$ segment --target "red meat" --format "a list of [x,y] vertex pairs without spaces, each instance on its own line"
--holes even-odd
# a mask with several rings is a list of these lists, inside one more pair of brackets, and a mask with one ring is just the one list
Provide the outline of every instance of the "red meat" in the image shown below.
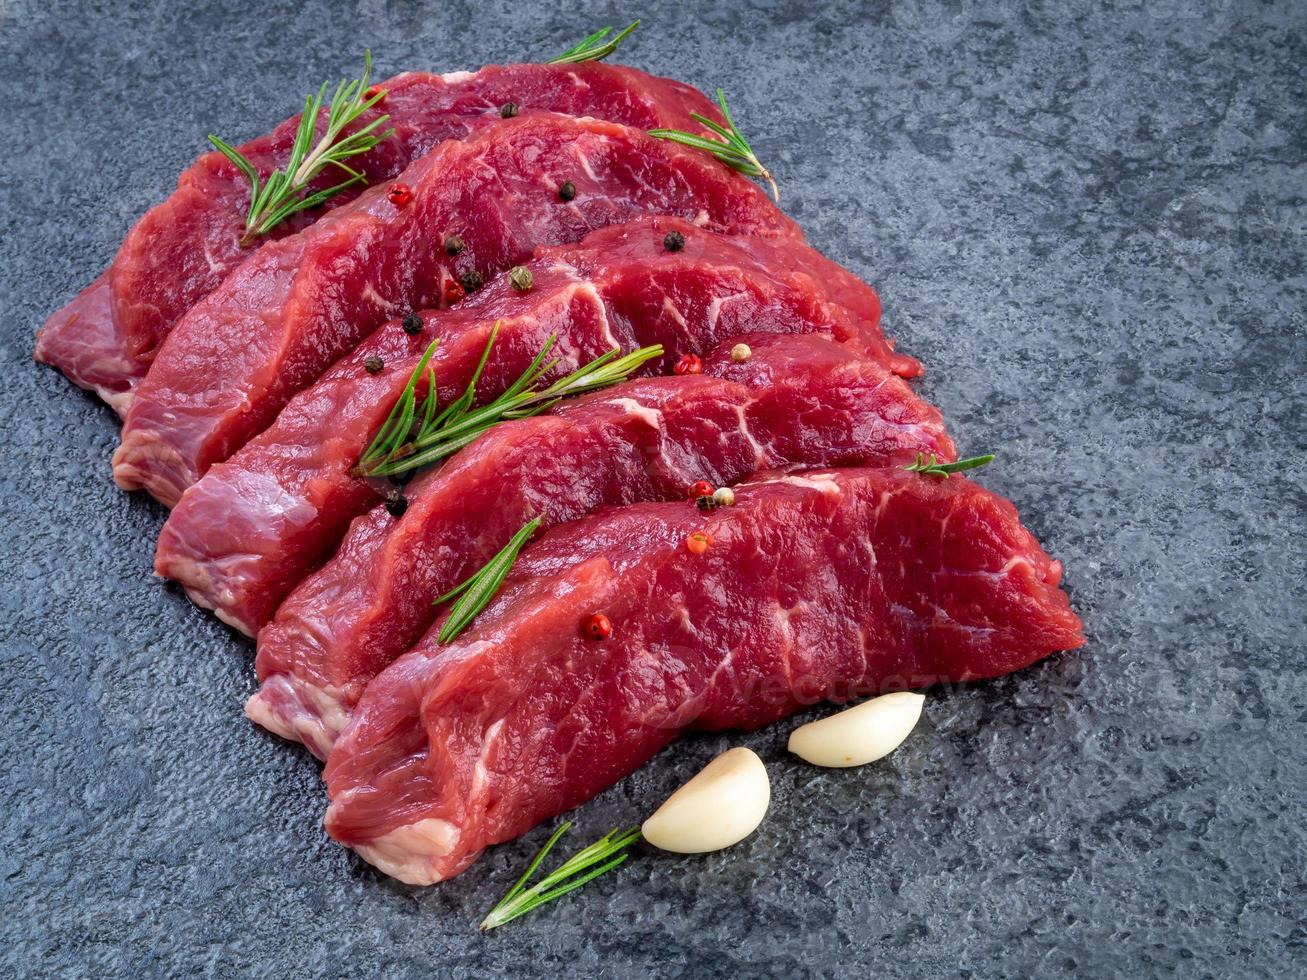
[[551,415],[503,424],[407,490],[408,508],[398,521],[381,506],[356,521],[333,560],[299,585],[259,637],[257,670],[263,686],[245,708],[254,721],[325,756],[369,680],[418,640],[437,614],[431,602],[481,567],[532,516],[551,524],[579,518],[598,506],[657,500],[686,500],[687,486],[703,480],[715,487],[732,484],[760,469],[795,463],[807,466],[878,464],[913,459],[917,451],[955,458],[938,412],[918,399],[880,364],[817,336],[746,335],[754,355],[744,363],[732,362],[729,339],[707,362],[704,376],[643,378],[570,402]]
[[[878,332],[879,304],[874,290],[794,238],[773,240],[719,235],[674,218],[648,218],[591,234],[579,245],[543,249],[532,263],[533,289],[521,295],[503,278],[452,311],[423,315],[425,328],[417,337],[405,333],[400,322],[389,323],[287,405],[273,425],[188,490],[164,527],[156,554],[156,572],[182,583],[195,601],[250,635],[262,626],[297,582],[331,553],[352,518],[378,502],[377,489],[348,475],[434,335],[442,339],[432,363],[445,403],[465,387],[496,321],[500,332],[480,387],[483,397],[494,397],[522,371],[553,333],[563,372],[616,346],[625,350],[660,342],[670,353],[666,361],[650,367],[664,373],[681,353],[705,354],[721,341],[745,332],[818,333],[850,345],[905,375],[918,372],[915,360],[893,353]],[[684,236],[684,248],[669,252],[663,242],[669,232]],[[363,366],[369,357],[382,357],[385,370],[373,376]]]
[[[555,527],[524,552],[499,596],[451,646],[428,639],[373,680],[327,762],[327,832],[387,873],[411,883],[431,883],[461,872],[488,845],[515,837],[540,822],[579,804],[631,772],[687,728],[754,728],[818,701],[1004,674],[1083,642],[1080,623],[1058,585],[1060,569],[1021,525],[1012,505],[961,477],[942,479],[891,468],[818,471],[768,477],[737,489],[737,505],[704,514],[685,503],[640,503]],[[611,638],[588,640],[582,626],[598,611],[612,620]],[[706,532],[713,543],[699,556],[684,545],[693,532]]]
[[[383,323],[410,310],[439,306],[448,283],[460,281],[468,288],[530,258],[536,245],[575,242],[591,231],[649,213],[681,215],[716,230],[773,237],[802,237],[796,225],[779,212],[758,186],[705,153],[648,137],[644,132],[613,123],[534,112],[504,121],[466,141],[444,143],[400,174],[411,195],[402,203],[391,202],[387,186],[376,186],[296,235],[265,245],[177,324],[136,393],[124,422],[122,442],[114,459],[114,477],[124,489],[145,488],[169,506],[215,462],[221,461],[265,428],[293,395],[319,377],[327,367]],[[452,234],[464,240],[463,250],[453,256],[441,245]]]
[[[181,316],[218,286],[239,263],[264,243],[240,246],[249,199],[249,183],[221,153],[209,152],[185,171],[170,198],[146,213],[126,237],[109,269],[47,321],[37,339],[36,358],[59,368],[79,386],[93,389],[122,414],[165,337]],[[385,111],[397,134],[351,162],[373,183],[387,181],[442,141],[462,138],[499,118],[503,103],[606,119],[645,129],[660,126],[693,128],[689,112],[720,118],[714,107],[694,88],[632,69],[596,63],[561,66],[530,64],[486,67],[475,73],[405,73],[380,84],[388,91],[383,105],[360,118],[359,126]],[[239,148],[264,177],[287,162],[299,115]],[[275,230],[274,240],[310,225],[320,212],[302,212]],[[313,183],[314,190],[338,183],[342,174],[328,167]],[[341,206],[357,197],[361,189],[352,187],[326,203],[325,210]]]

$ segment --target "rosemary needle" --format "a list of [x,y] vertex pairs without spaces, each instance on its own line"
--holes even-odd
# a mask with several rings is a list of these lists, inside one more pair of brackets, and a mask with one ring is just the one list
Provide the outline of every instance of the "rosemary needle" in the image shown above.
[[541,524],[540,518],[533,518],[516,533],[505,546],[479,570],[451,591],[433,601],[434,606],[459,597],[438,635],[438,642],[445,644],[451,643],[489,603],[498,592],[523,547]]
[[480,923],[480,930],[486,931],[500,926],[576,889],[625,862],[629,855],[627,849],[642,838],[638,828],[614,829],[593,844],[572,856],[536,884],[528,887],[527,883],[556,843],[573,825],[566,820],[552,835],[536,855],[520,879]]
[[926,455],[918,451],[916,461],[902,468],[908,471],[947,478],[952,474],[980,467],[994,460],[996,455],[990,454],[973,457],[950,463],[939,463],[935,454]]
[[[215,135],[209,135],[208,140],[234,164],[251,184],[251,197],[241,244],[247,245],[257,238],[268,233],[290,215],[319,205],[352,185],[365,181],[364,175],[344,162],[367,151],[395,133],[393,129],[377,132],[390,118],[382,114],[344,137],[342,131],[385,97],[383,89],[369,94],[370,51],[365,51],[365,66],[361,79],[339,81],[329,103],[323,135],[315,144],[314,137],[328,87],[325,81],[316,93],[308,95],[285,168],[276,170],[263,182],[254,165],[237,149]],[[328,166],[334,166],[348,175],[347,179],[331,187],[306,195],[305,191],[312,180]]]
[[[463,394],[442,411],[437,412],[435,378],[427,366],[439,340],[433,342],[420,361],[392,411],[352,471],[353,475],[370,477],[395,475],[415,470],[453,454],[502,421],[525,418],[542,413],[563,398],[598,390],[623,381],[649,360],[663,355],[661,345],[647,346],[624,356],[615,348],[544,388],[538,386],[559,361],[548,357],[557,337],[552,334],[526,370],[498,398],[479,408],[474,408],[476,385],[485,366],[498,333],[498,323],[492,331],[472,379]],[[426,394],[420,410],[417,405],[416,386],[425,377],[427,381]]]
[[722,138],[717,140],[679,130],[667,129],[654,129],[649,131],[650,136],[675,142],[708,152],[732,168],[748,176],[761,178],[769,184],[774,199],[779,203],[779,190],[770,173],[763,166],[747,141],[739,131],[730,112],[722,89],[718,88],[716,93],[721,113],[726,122],[725,127],[697,113],[691,113],[691,118]]
[[615,51],[621,42],[641,24],[638,18],[610,40],[607,39],[613,28],[606,27],[588,37],[556,58],[549,60],[546,64],[568,64],[602,60]]

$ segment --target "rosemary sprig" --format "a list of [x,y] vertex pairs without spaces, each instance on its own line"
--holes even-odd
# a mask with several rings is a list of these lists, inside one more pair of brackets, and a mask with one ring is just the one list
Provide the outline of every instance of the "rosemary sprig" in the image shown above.
[[[439,340],[433,342],[420,361],[390,415],[351,473],[356,476],[374,477],[394,475],[415,470],[455,453],[501,421],[527,418],[543,412],[562,399],[604,388],[625,380],[644,363],[663,354],[661,345],[647,346],[624,356],[615,348],[544,388],[538,387],[544,377],[560,362],[547,359],[557,337],[552,334],[530,365],[506,391],[485,406],[474,409],[475,388],[497,336],[499,325],[495,325],[472,380],[462,395],[442,411],[437,412],[435,378],[427,366]],[[419,409],[416,399],[417,384],[425,375],[428,393]]]
[[434,606],[459,597],[436,638],[443,644],[451,643],[489,603],[498,592],[523,547],[541,524],[540,518],[533,518],[516,533],[505,546],[479,570],[451,591],[433,600]]
[[567,859],[564,863],[533,886],[527,887],[527,883],[554,845],[573,825],[566,820],[551,836],[537,854],[516,884],[480,923],[480,930],[486,931],[500,926],[576,889],[626,861],[630,854],[625,850],[642,838],[638,828],[614,829],[598,841]]
[[655,138],[673,141],[694,148],[705,150],[734,169],[749,176],[761,178],[769,184],[774,199],[779,203],[779,190],[772,176],[760,162],[749,144],[739,131],[728,108],[722,88],[717,88],[716,93],[723,118],[728,123],[725,127],[697,113],[691,113],[691,118],[721,137],[720,141],[679,130],[667,129],[651,129],[648,134]]
[[952,474],[972,469],[988,464],[996,458],[994,454],[989,454],[956,461],[951,463],[939,463],[935,454],[926,455],[918,451],[916,461],[902,468],[908,471],[947,478]]
[[[275,170],[263,183],[254,165],[235,148],[215,135],[209,134],[208,140],[241,171],[251,184],[251,197],[241,244],[246,245],[269,232],[290,215],[319,205],[354,184],[365,181],[364,175],[344,162],[371,149],[394,133],[393,129],[377,133],[390,116],[382,115],[341,139],[342,130],[385,97],[384,90],[368,95],[371,64],[369,51],[365,51],[365,67],[361,79],[339,81],[330,100],[324,134],[315,144],[314,136],[328,86],[325,81],[316,94],[308,95],[285,169]],[[327,166],[335,166],[349,175],[348,180],[305,196],[306,186]]]
[[613,28],[606,27],[587,37],[581,42],[558,57],[550,60],[546,64],[568,64],[602,60],[614,52],[622,41],[641,24],[638,18],[610,40],[606,40]]

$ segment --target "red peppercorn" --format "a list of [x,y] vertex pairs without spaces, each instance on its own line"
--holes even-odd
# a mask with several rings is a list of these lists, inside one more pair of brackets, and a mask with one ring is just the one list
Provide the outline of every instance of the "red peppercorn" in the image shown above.
[[703,367],[702,359],[698,355],[692,354],[684,354],[677,363],[674,368],[674,373],[678,375],[693,375],[702,373]]
[[411,189],[408,185],[401,183],[395,183],[389,188],[387,196],[390,202],[398,207],[403,207],[411,201],[412,197],[412,193]]
[[450,280],[445,283],[443,292],[445,302],[451,305],[458,302],[464,298],[466,293],[462,285],[456,280]]
[[709,497],[713,494],[714,490],[713,486],[707,481],[701,480],[694,483],[687,488],[687,497],[692,500],[705,496]]
[[703,555],[712,543],[712,539],[710,535],[705,532],[693,532],[686,540],[686,548],[694,555]]
[[365,100],[370,100],[379,94],[383,97],[378,100],[377,104],[381,104],[385,101],[385,97],[387,93],[380,85],[374,84],[365,89]]
[[591,616],[585,625],[585,633],[590,639],[599,640],[605,640],[611,636],[613,627],[610,619],[604,613],[596,613]]

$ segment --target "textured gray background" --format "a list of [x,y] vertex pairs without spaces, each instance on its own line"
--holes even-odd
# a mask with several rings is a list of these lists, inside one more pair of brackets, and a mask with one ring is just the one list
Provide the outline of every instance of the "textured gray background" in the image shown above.
[[[383,74],[546,57],[629,11],[611,6],[273,0],[249,5],[0,1],[0,170],[3,519],[0,544],[0,975],[484,975],[503,971],[678,975],[1303,976],[1307,701],[1304,638],[1304,189],[1307,185],[1307,18],[1302,5],[1142,0],[1103,8],[1072,4],[754,2],[692,12],[652,1],[622,60],[709,87],[720,83],[814,243],[881,288],[889,327],[932,371],[925,384],[965,449],[1002,454],[980,479],[1012,497],[1052,553],[1062,556],[1091,644],[1013,678],[930,699],[924,725],[891,760],[859,771],[822,773],[785,757],[786,724],[744,739],[770,763],[773,813],[755,837],[727,853],[692,859],[649,853],[578,895],[486,938],[473,928],[544,834],[496,850],[453,884],[417,891],[385,880],[323,837],[318,767],[304,754],[250,727],[238,710],[251,685],[250,647],[150,578],[160,507],[113,490],[106,465],[117,434],[111,413],[28,359],[35,326],[103,267],[134,218],[164,195],[210,131],[247,138],[288,113],[311,85],[353,69],[369,43]],[[579,812],[575,843],[638,817],[729,739],[687,741]]]

